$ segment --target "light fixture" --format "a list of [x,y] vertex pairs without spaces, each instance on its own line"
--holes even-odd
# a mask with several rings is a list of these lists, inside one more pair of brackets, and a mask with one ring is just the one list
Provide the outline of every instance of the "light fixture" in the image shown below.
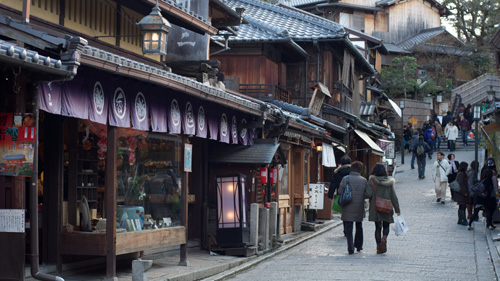
[[167,47],[167,36],[169,32],[171,26],[167,19],[162,17],[158,4],[158,0],[152,10],[150,14],[142,19],[138,24],[140,27],[142,34],[143,42],[143,54],[154,54],[167,55],[166,45]]
[[473,107],[473,119],[477,121],[480,120],[481,116],[481,106],[479,104],[475,104]]
[[217,245],[234,247],[246,245],[243,239],[243,230],[247,228],[245,196],[245,187],[246,179],[245,175],[239,174],[216,177],[217,191]]
[[316,147],[317,151],[317,152],[321,152],[323,149],[322,150],[322,145],[319,145]]
[[399,105],[400,109],[404,109],[405,107],[405,101],[404,100],[400,100]]
[[436,101],[437,103],[441,103],[442,101],[442,95],[440,94],[439,93],[436,97]]

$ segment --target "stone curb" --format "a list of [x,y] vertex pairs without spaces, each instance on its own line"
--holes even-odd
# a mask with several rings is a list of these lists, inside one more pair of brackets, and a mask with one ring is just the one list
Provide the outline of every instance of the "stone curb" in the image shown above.
[[485,234],[488,245],[491,260],[494,270],[496,278],[496,280],[500,280],[500,255],[498,251],[498,249],[495,244],[492,237],[491,231],[486,228],[485,229]]

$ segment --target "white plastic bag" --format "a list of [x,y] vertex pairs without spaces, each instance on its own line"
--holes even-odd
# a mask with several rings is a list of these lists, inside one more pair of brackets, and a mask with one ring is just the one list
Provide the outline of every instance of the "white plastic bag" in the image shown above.
[[405,234],[408,230],[407,224],[402,216],[397,216],[396,219],[394,227],[395,235],[398,236]]

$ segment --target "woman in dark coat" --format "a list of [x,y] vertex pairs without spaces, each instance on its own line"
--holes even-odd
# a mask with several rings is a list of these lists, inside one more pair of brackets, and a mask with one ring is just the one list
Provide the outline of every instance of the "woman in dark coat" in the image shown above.
[[468,180],[467,173],[466,173],[468,165],[466,162],[461,162],[458,167],[458,172],[456,177],[456,181],[458,182],[460,188],[460,192],[455,192],[455,200],[459,206],[458,213],[458,222],[456,223],[463,225],[467,225],[466,210],[466,204],[470,204],[471,198],[469,193]]
[[[458,171],[459,162],[455,160],[455,155],[452,153],[451,153],[447,155],[451,169],[450,173],[447,175],[448,179],[448,183],[449,183],[453,182],[456,178]],[[455,200],[455,193],[450,187],[450,191],[452,199],[453,200]]]
[[469,221],[468,228],[470,231],[472,228],[472,223],[478,216],[479,211],[482,210],[486,213],[487,226],[490,230],[496,228],[492,223],[492,219],[493,213],[496,207],[496,197],[498,192],[497,185],[493,183],[493,179],[496,179],[496,175],[493,175],[493,169],[484,169],[481,174],[480,182],[483,182],[486,191],[488,195],[485,199],[479,196],[474,196],[474,212],[472,217]]
[[[342,213],[341,218],[343,222],[345,236],[346,236],[349,255],[354,253],[354,248],[356,248],[358,252],[362,250],[363,242],[363,234],[362,221],[363,221],[365,212],[364,207],[364,199],[365,191],[368,185],[366,179],[360,175],[364,165],[358,161],[354,161],[351,165],[351,170],[350,174],[344,177],[341,182],[339,187],[338,194],[343,194],[348,182],[351,188],[352,200],[348,205],[342,207]],[[353,243],[353,228],[355,222],[356,228],[355,237]]]
[[[400,213],[399,202],[394,189],[395,179],[391,177],[388,177],[385,168],[382,164],[378,163],[373,167],[369,180],[369,187],[366,189],[365,198],[370,199],[369,212],[369,221],[375,222],[375,238],[377,245],[377,254],[385,253],[387,250],[386,243],[387,245],[387,238],[389,234],[389,227],[390,223],[394,223],[393,216],[394,210],[387,214],[380,213],[375,208],[375,200],[374,191],[375,189],[376,196],[385,199],[391,200],[394,209],[399,217]],[[380,236],[382,231],[383,237]]]

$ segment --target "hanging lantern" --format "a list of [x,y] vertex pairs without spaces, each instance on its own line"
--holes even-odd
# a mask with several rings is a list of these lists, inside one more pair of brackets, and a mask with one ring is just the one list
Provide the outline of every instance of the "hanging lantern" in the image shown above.
[[275,168],[271,168],[270,171],[270,183],[272,184],[276,184],[277,182],[278,175],[277,174],[277,169]]
[[267,184],[267,183],[268,174],[267,167],[261,167],[260,170],[260,183],[263,184]]
[[166,19],[162,17],[157,1],[150,14],[142,19],[138,24],[141,30],[143,39],[143,54],[155,54],[166,55],[167,53],[166,49],[167,45],[167,36],[169,32],[170,27],[170,23]]

